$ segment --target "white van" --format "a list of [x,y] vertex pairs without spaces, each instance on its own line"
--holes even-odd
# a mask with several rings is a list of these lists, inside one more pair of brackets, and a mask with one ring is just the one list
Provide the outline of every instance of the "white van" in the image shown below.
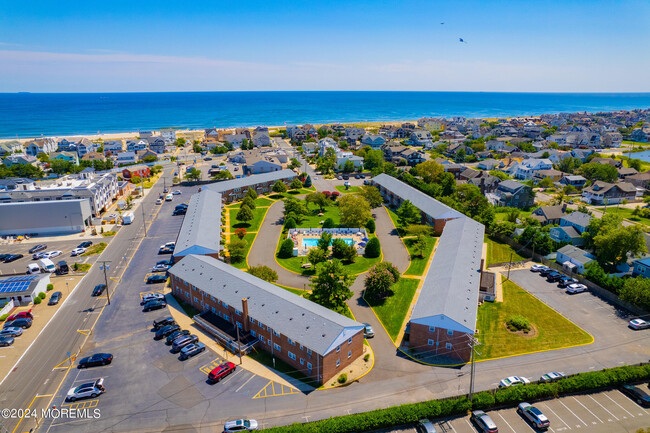
[[43,272],[48,272],[53,273],[56,271],[56,267],[54,263],[49,259],[41,259],[39,262],[40,268],[41,268]]
[[27,265],[27,273],[29,274],[33,274],[40,273],[40,268],[38,264],[34,263],[31,263]]

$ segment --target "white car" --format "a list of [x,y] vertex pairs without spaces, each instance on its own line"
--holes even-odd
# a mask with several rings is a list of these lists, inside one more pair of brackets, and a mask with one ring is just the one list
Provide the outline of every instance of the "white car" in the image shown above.
[[565,373],[561,372],[550,372],[541,376],[539,382],[548,383],[554,382],[559,380],[565,377]]
[[513,386],[524,385],[529,384],[530,380],[524,377],[512,376],[504,379],[500,381],[499,386],[499,388],[505,388]]
[[570,294],[572,294],[584,292],[588,290],[587,286],[583,284],[575,283],[577,284],[572,284],[567,287],[566,292]]
[[56,257],[62,254],[62,251],[56,250],[52,251],[50,251],[43,254],[42,258],[46,258],[49,259],[55,257]]
[[634,330],[638,330],[650,328],[650,322],[637,318],[638,319],[633,319],[629,321],[628,326]]
[[228,421],[224,424],[224,428],[223,432],[226,433],[248,431],[253,431],[258,429],[258,423],[256,420],[252,420],[240,419],[241,420]]
[[71,256],[77,256],[82,254],[86,252],[87,250],[86,248],[80,247],[78,248],[76,248],[71,251]]
[[161,205],[163,202],[163,200],[159,198],[159,199],[156,200],[156,205]]
[[173,200],[173,196],[170,192],[170,194],[167,194],[165,198],[165,201],[171,201]]
[[539,264],[535,264],[529,269],[533,272],[541,272],[542,270],[549,269],[547,266]]
[[147,302],[155,300],[165,300],[165,295],[164,295],[160,293],[148,293],[144,295],[143,294],[140,305],[144,305]]
[[72,402],[84,398],[94,398],[100,395],[106,391],[103,385],[103,377],[93,382],[88,382],[74,388],[71,388],[67,394],[66,400]]
[[528,403],[523,402],[519,404],[517,409],[518,413],[528,420],[535,428],[542,430],[547,430],[550,426],[550,422],[548,418],[537,408]]
[[33,254],[33,260],[37,260],[43,258],[46,253],[47,252],[38,252]]
[[23,328],[19,327],[9,327],[2,329],[0,332],[0,337],[16,337],[21,336],[23,332]]
[[161,245],[160,248],[175,248],[175,242],[168,242],[168,243]]
[[152,272],[163,272],[167,271],[170,267],[169,265],[161,264],[157,264],[152,268]]

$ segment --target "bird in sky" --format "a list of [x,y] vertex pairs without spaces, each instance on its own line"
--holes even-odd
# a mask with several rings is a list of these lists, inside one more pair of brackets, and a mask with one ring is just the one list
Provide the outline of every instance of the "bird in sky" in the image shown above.
[[463,38],[459,38],[459,42],[463,43],[467,43]]
[[443,25],[446,23],[442,22],[439,24]]

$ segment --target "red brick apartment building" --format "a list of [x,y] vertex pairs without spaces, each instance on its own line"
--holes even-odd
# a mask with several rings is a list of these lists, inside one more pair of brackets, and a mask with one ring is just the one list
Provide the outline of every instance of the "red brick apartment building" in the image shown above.
[[226,181],[218,182],[204,186],[203,189],[207,189],[221,194],[223,202],[228,203],[243,198],[249,188],[253,189],[259,194],[265,194],[271,192],[273,185],[279,180],[283,181],[287,186],[297,176],[295,172],[289,169],[254,175]]
[[363,354],[363,325],[281,288],[228,265],[212,257],[195,255],[187,255],[170,269],[172,292],[175,297],[189,303],[200,311],[213,313],[223,323],[231,324],[238,328],[240,337],[255,341],[254,348],[268,352],[313,379],[322,384],[344,372],[346,367]]

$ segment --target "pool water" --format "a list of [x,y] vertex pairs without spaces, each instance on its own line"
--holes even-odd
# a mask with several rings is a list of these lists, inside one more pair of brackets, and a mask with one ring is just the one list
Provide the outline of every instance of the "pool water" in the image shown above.
[[[318,243],[319,239],[317,238],[310,238],[308,239],[302,239],[302,247],[305,248],[310,248],[318,246]],[[337,239],[341,239],[348,245],[354,245],[354,240],[351,238],[335,238]]]

